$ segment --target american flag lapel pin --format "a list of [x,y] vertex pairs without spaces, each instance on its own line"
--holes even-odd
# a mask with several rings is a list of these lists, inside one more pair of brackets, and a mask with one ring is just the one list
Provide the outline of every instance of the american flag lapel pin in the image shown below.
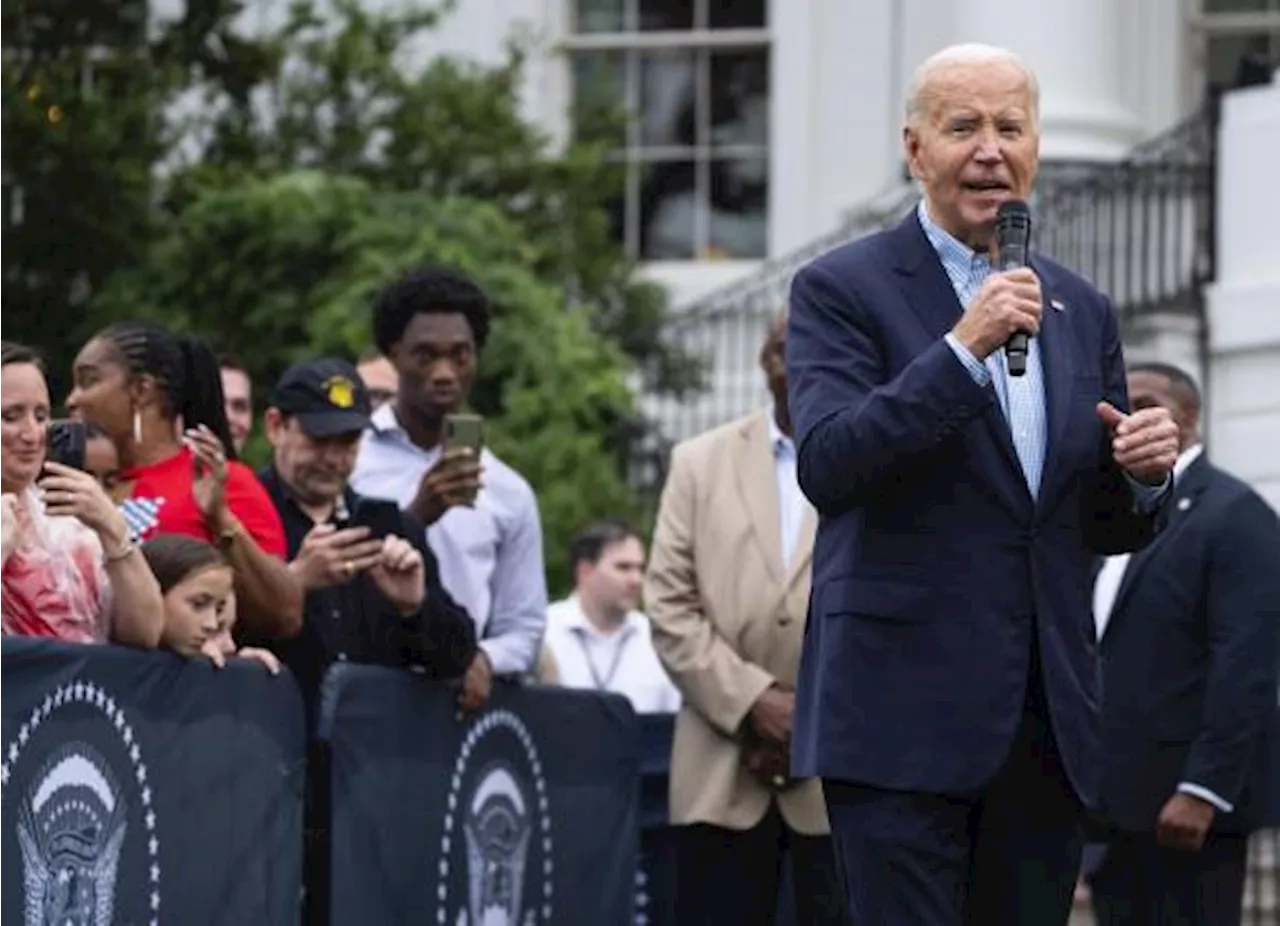
[[1061,300],[1057,299],[1050,299],[1050,306],[1055,310],[1060,312],[1065,310],[1065,305]]

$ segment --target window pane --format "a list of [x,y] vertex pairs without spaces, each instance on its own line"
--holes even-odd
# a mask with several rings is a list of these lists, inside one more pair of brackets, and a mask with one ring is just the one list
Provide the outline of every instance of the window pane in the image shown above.
[[[1244,77],[1250,71],[1274,66],[1276,46],[1265,32],[1260,34],[1212,35],[1207,38],[1205,63],[1205,86],[1210,92],[1225,90],[1235,87],[1239,78]],[[1270,64],[1265,66],[1262,62],[1269,60]]]
[[625,30],[625,0],[576,0],[576,31],[584,33],[597,32],[617,32]]
[[764,50],[716,52],[711,54],[710,69],[712,140],[713,145],[768,145],[769,96],[768,91],[769,84],[768,55]]
[[645,53],[640,56],[640,94],[641,146],[677,146],[692,147],[696,142],[695,61],[693,53],[685,51]]
[[697,256],[696,239],[696,217],[699,210],[705,211],[705,203],[700,202],[696,189],[696,169],[693,161],[651,163],[644,165],[641,177],[640,210],[641,260],[691,260]]
[[576,138],[586,141],[606,141],[619,148],[625,146],[626,130],[624,56],[619,52],[582,52],[574,55],[572,62],[573,88],[573,121]]
[[709,0],[708,5],[709,27],[714,29],[725,28],[763,28],[766,24],[766,0]]
[[639,29],[643,31],[660,30],[690,30],[693,26],[693,0],[638,0]]
[[711,204],[708,246],[703,256],[709,259],[760,259],[767,256],[768,244],[767,214],[768,184],[768,162],[766,158],[713,161],[711,165]]

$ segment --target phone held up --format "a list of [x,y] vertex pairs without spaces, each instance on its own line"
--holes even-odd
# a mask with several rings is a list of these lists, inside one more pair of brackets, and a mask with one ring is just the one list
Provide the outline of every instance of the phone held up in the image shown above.
[[47,425],[47,448],[46,459],[79,470],[86,470],[87,427],[83,422],[72,420],[54,420]]
[[370,539],[383,539],[391,535],[400,536],[405,532],[400,508],[395,502],[381,499],[362,497],[357,503],[345,527],[368,527]]
[[465,447],[471,450],[472,454],[478,459],[483,448],[484,435],[483,431],[484,419],[480,415],[467,413],[446,414],[444,444],[446,449]]
[[[483,449],[484,439],[484,419],[480,415],[468,413],[456,413],[445,416],[445,427],[444,446],[446,450],[462,447],[468,449],[473,460],[478,463]],[[470,493],[467,504],[474,504],[476,500],[476,493]]]

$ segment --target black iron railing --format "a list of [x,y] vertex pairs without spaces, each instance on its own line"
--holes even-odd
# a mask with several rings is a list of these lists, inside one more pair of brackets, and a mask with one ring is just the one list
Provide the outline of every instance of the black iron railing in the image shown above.
[[[1051,163],[1043,164],[1032,199],[1034,214],[1033,247],[1085,276],[1113,298],[1123,325],[1156,312],[1200,315],[1203,285],[1213,278],[1215,148],[1216,118],[1208,108],[1114,163]],[[785,303],[792,278],[799,269],[825,251],[878,230],[901,218],[919,197],[913,185],[901,185],[854,214],[841,227],[788,254],[769,261],[755,274],[709,295],[674,316],[667,335],[707,361],[707,391],[683,403],[644,396],[641,408],[652,424],[650,436],[635,459],[632,477],[646,493],[659,489],[671,444],[764,406],[766,399],[757,357],[769,321]]]

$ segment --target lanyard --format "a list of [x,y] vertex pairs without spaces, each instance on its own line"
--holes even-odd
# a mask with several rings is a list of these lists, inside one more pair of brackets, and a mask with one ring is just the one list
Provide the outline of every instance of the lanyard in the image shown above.
[[621,631],[621,635],[614,652],[607,674],[602,678],[598,671],[585,640],[586,631],[582,628],[576,627],[572,629],[572,635],[581,650],[597,691],[608,691],[618,671],[627,646],[634,634],[634,627],[628,626]]

